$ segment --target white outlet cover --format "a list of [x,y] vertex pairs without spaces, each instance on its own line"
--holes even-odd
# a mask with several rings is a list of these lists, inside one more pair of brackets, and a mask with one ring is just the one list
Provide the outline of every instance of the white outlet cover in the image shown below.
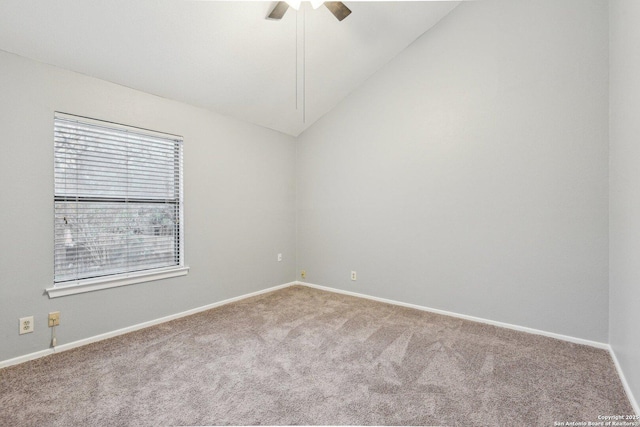
[[352,281],[356,281],[357,279],[357,275],[356,271],[351,271],[351,279]]
[[280,262],[282,261],[282,255],[280,252],[277,256],[277,261]]
[[33,315],[28,317],[20,318],[19,321],[19,333],[20,335],[28,333],[32,333],[34,330],[34,319]]

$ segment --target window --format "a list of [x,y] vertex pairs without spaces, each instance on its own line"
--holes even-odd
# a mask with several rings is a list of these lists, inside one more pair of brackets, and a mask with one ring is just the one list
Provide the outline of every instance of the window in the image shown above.
[[[54,288],[48,290],[50,297],[178,275],[187,273],[183,263],[182,138],[170,135],[64,114],[56,113],[54,119],[55,190],[54,195],[55,215]],[[85,289],[68,291],[71,287]],[[61,288],[67,291],[55,292]]]

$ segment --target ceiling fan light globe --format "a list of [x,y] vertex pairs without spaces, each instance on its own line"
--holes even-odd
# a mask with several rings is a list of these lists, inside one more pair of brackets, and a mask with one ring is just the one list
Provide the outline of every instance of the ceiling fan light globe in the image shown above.
[[286,0],[286,2],[289,6],[297,11],[298,10],[299,10],[301,4],[301,0]]
[[324,4],[324,0],[310,0],[311,5],[313,9],[317,9],[318,8]]

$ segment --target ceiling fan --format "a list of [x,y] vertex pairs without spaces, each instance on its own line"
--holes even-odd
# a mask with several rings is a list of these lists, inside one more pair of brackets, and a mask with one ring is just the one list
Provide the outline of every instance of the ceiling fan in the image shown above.
[[[314,9],[318,9],[323,3],[335,17],[340,21],[341,21],[351,14],[351,10],[343,3],[339,1],[326,1],[312,0],[311,4]],[[278,20],[282,19],[282,18],[290,6],[296,10],[300,8],[301,0],[290,0],[288,1],[278,1],[272,12],[268,15],[267,19]]]

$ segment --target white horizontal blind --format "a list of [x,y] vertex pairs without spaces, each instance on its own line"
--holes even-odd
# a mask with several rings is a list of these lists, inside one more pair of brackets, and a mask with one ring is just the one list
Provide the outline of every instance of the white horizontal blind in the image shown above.
[[182,139],[175,136],[145,131],[120,125],[56,113],[54,120],[55,174],[55,264],[54,281],[57,286],[70,285],[79,280],[182,265]]

